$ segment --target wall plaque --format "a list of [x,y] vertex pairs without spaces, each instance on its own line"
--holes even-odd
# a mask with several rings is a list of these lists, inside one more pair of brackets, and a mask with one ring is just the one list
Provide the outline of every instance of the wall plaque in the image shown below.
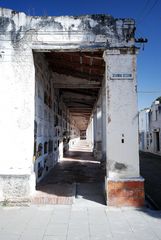
[[133,80],[133,74],[131,73],[112,73],[110,79],[115,80]]

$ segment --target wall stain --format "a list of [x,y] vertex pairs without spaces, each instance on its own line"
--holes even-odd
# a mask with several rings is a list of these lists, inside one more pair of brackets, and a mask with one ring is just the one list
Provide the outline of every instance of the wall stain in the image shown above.
[[111,121],[111,117],[109,115],[108,117],[108,123],[112,122]]
[[127,166],[126,165],[122,163],[116,162],[114,166],[115,168],[115,169],[119,170],[123,170],[127,169]]

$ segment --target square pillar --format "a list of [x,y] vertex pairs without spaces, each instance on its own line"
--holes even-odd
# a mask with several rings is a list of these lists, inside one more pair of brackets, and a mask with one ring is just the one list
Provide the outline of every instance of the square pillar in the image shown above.
[[106,131],[107,131],[106,128],[106,103],[107,99],[106,101],[107,94],[105,82],[105,79],[102,84],[101,94],[102,102],[101,106],[102,118],[102,132],[101,130],[102,136],[102,161],[103,167],[107,167],[105,166],[106,162],[106,134],[107,136]]
[[136,78],[136,49],[124,48],[126,49],[116,49],[108,50],[104,53],[104,57],[106,64],[106,74],[105,78],[106,82],[106,91],[107,95],[106,102],[106,121],[107,125],[106,130],[106,156],[107,160],[106,165],[107,173],[106,182],[107,204],[110,206],[134,206],[139,207],[144,205],[144,180],[140,177],[139,166],[138,134],[138,120],[137,101]]
[[33,54],[31,49],[11,48],[0,47],[0,50],[3,49],[3,57],[0,61],[1,82],[0,95],[0,107],[2,113],[0,119],[0,130],[1,134],[0,145],[2,150],[1,159],[3,159],[0,170],[0,201],[11,201],[15,202],[24,201],[26,202],[35,190],[35,175],[33,166],[34,136],[34,118],[35,108],[34,110],[35,103],[34,99],[35,93],[35,71],[33,59]]
[[89,121],[88,127],[86,131],[86,138],[89,145],[93,150],[93,117],[91,117]]
[[101,100],[101,94],[96,105],[96,107],[94,115],[94,120],[95,120],[94,124],[95,134],[94,133],[95,138],[93,139],[95,139],[94,144],[94,156],[98,161],[102,161],[102,115],[101,102],[102,98]]

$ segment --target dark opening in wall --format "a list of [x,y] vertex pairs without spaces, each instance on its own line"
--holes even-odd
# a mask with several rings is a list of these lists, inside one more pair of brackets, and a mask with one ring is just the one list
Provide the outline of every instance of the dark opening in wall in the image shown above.
[[55,119],[54,124],[55,128],[58,124],[58,119],[57,115],[55,115]]
[[[81,130],[80,133],[80,138],[81,140],[86,139],[86,130]],[[75,132],[74,134],[76,134]]]
[[48,151],[48,143],[46,141],[44,144],[44,153],[45,155]]
[[35,140],[34,145],[34,156],[36,159],[36,154],[37,142]]
[[42,176],[44,168],[43,167],[41,164],[41,162],[39,162],[38,165],[38,178],[40,178]]
[[47,93],[48,92],[44,91],[44,102],[47,106],[48,104],[48,98]]
[[42,156],[43,152],[43,147],[42,143],[39,143],[37,152],[36,156],[37,158],[41,156]]
[[36,139],[37,135],[37,123],[38,122],[34,121],[34,136]]
[[51,110],[52,107],[52,101],[51,96],[49,96],[48,101],[48,105]]
[[49,153],[53,152],[53,141],[51,140],[50,139],[48,143],[49,147],[48,145],[48,151]]

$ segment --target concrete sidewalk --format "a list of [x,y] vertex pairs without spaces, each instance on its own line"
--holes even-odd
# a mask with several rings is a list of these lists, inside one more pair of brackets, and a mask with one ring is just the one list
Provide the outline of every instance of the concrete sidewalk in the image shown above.
[[61,205],[32,206],[30,207],[0,207],[0,240],[107,240],[157,240],[161,239],[161,211],[154,211],[146,209],[138,210],[139,209],[113,208],[108,208],[102,205],[98,206],[85,206],[78,204],[71,205],[73,206]]

